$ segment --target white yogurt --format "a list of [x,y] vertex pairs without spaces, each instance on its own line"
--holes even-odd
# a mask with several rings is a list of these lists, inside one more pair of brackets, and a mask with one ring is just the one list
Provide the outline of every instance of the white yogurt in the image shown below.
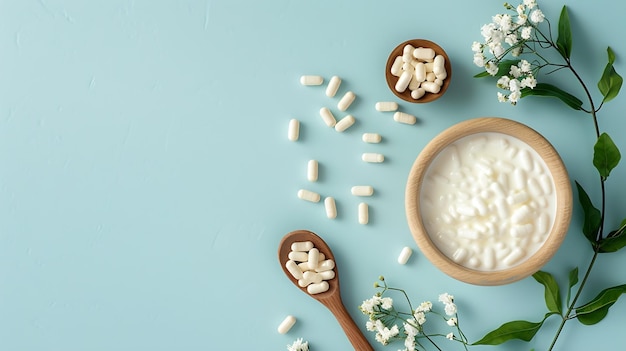
[[434,244],[449,258],[461,265],[481,271],[497,271],[518,265],[534,254],[544,243],[554,223],[556,208],[556,196],[554,181],[546,164],[532,147],[517,138],[501,133],[488,132],[470,135],[456,141],[445,148],[432,161],[425,174],[420,194],[420,210],[425,228]]

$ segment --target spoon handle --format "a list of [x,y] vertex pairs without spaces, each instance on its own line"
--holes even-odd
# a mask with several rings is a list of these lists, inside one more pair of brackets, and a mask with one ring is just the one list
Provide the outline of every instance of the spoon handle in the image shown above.
[[335,317],[343,329],[350,342],[356,351],[372,351],[374,350],[367,340],[346,309],[339,295],[335,295],[336,298],[332,298],[325,301],[325,304]]

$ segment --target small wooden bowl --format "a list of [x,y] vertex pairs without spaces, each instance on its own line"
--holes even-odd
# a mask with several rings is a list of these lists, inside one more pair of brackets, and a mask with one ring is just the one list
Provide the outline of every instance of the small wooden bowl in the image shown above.
[[[521,123],[506,119],[493,117],[471,119],[457,124],[444,131],[433,139],[421,152],[412,166],[408,179],[405,196],[405,206],[408,223],[413,236],[417,244],[425,256],[437,267],[445,273],[458,280],[477,285],[503,285],[523,279],[535,273],[551,259],[561,244],[568,230],[572,212],[572,191],[567,171],[559,155],[550,143],[536,131]],[[431,239],[425,228],[421,215],[420,204],[420,193],[425,174],[434,158],[450,144],[463,137],[484,132],[493,132],[505,134],[516,138],[524,142],[533,148],[545,162],[554,182],[556,198],[556,210],[554,223],[543,245],[531,256],[524,261],[515,266],[501,270],[487,271],[475,270],[455,262],[440,251]]]
[[[404,42],[397,46],[391,53],[388,58],[386,66],[386,81],[391,91],[398,97],[403,100],[414,103],[425,103],[433,101],[442,96],[446,91],[450,83],[452,75],[452,71],[449,58],[446,52],[437,44],[428,40],[422,39],[412,39]],[[443,83],[441,89],[438,94],[427,93],[421,98],[416,100],[411,97],[411,91],[408,89],[401,93],[395,90],[395,86],[399,78],[391,74],[391,68],[397,56],[402,56],[404,48],[407,44],[410,44],[417,48],[420,47],[431,48],[435,51],[436,55],[442,55],[445,59],[445,67],[447,72],[447,76]]]

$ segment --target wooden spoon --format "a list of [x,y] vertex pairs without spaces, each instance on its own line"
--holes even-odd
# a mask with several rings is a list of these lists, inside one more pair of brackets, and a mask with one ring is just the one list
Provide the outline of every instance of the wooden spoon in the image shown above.
[[359,328],[348,313],[341,299],[339,279],[337,267],[334,268],[335,276],[333,279],[327,281],[329,284],[329,289],[325,292],[317,294],[309,294],[306,288],[299,287],[298,282],[286,268],[285,264],[289,260],[288,256],[293,242],[300,242],[311,241],[318,250],[325,255],[326,259],[330,259],[335,260],[330,248],[319,236],[312,232],[307,230],[296,230],[285,235],[280,242],[278,253],[278,258],[281,266],[286,275],[296,287],[321,303],[329,309],[335,317],[343,329],[346,335],[356,351],[373,351],[373,349]]

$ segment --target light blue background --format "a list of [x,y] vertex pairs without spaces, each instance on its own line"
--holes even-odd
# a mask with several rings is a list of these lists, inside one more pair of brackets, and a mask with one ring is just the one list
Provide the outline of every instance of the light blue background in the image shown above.
[[[365,318],[356,307],[375,292],[371,285],[382,273],[392,285],[406,288],[416,302],[434,300],[444,291],[455,295],[465,332],[473,342],[503,322],[514,319],[539,320],[545,311],[542,287],[531,278],[501,287],[478,287],[455,281],[434,268],[413,243],[404,215],[404,186],[410,167],[423,146],[439,132],[457,122],[480,116],[502,116],[526,123],[544,135],[560,153],[573,179],[583,184],[594,199],[598,199],[597,176],[591,165],[593,135],[590,117],[549,99],[525,99],[516,107],[496,102],[493,81],[472,79],[479,70],[472,64],[471,42],[481,40],[479,28],[501,10],[502,1],[292,1],[2,0],[0,6],[0,350],[282,350],[299,336],[310,342],[312,351],[352,349],[335,320],[326,308],[293,287],[280,270],[276,254],[280,238],[289,231],[305,228],[318,233],[332,246],[337,259],[345,304],[364,331]],[[375,101],[397,100],[384,83],[384,65],[391,48],[411,38],[426,38],[441,44],[452,59],[452,83],[445,97],[428,105],[401,104],[401,110],[419,116],[415,126],[396,124],[390,115],[374,111]],[[626,5],[606,0],[569,0],[574,36],[574,63],[593,90],[606,61],[606,46],[611,45],[617,55],[616,70],[626,75],[623,13]],[[569,321],[557,348],[561,350],[597,349],[601,339],[607,349],[621,344],[626,303],[619,300],[602,323],[587,328]],[[545,268],[565,284],[566,273],[575,266],[586,267],[591,251],[580,233],[581,211],[576,205],[569,235],[552,261]],[[593,297],[600,288],[626,282],[626,259],[622,253],[601,257],[582,300]],[[317,111],[323,106],[334,108],[339,96],[352,89],[358,96],[350,111],[358,120],[346,133],[337,133],[323,125]],[[600,124],[625,151],[626,101],[623,94],[600,111]],[[626,166],[620,165],[609,181],[607,225],[615,226],[624,216]],[[297,80],[301,74],[339,75],[344,81],[335,99],[325,97],[323,87],[302,87]],[[370,225],[357,224],[357,199],[349,194],[351,185],[370,184],[377,190],[370,202]],[[327,220],[322,205],[303,202],[295,196],[303,187],[337,198],[339,218]],[[546,349],[557,325],[557,318],[548,321],[545,332],[529,345],[514,341],[497,350]],[[306,163],[310,158],[320,161],[320,180],[316,184],[306,181]],[[302,120],[300,141],[287,141],[287,123],[292,117]],[[364,164],[359,157],[365,151],[382,152],[387,158],[383,165]],[[298,317],[298,324],[285,336],[275,329],[288,313]],[[562,2],[544,1],[540,7],[555,24]],[[411,246],[415,252],[406,267],[395,263],[402,246]],[[359,138],[365,132],[380,132],[385,142],[367,146]],[[366,333],[376,350],[401,348],[401,344],[384,348]]]

